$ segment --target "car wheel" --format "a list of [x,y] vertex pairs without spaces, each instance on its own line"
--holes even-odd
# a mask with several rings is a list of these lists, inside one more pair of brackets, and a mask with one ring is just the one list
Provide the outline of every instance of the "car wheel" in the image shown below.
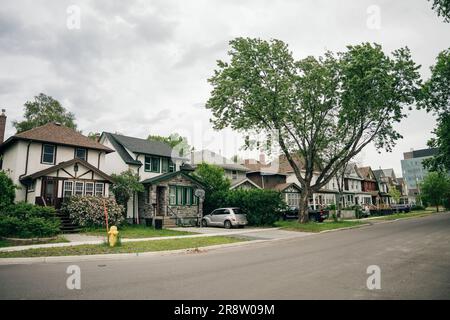
[[232,226],[230,220],[229,222],[228,220],[224,222],[224,227],[227,229],[231,229]]
[[202,227],[207,227],[208,225],[207,221],[205,220],[207,219],[202,219],[201,223],[202,225]]

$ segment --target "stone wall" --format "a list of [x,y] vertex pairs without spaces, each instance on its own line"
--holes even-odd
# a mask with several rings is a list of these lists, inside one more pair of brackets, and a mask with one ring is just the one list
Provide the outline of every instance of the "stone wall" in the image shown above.
[[161,212],[163,215],[170,216],[171,213],[175,214],[179,217],[195,217],[203,215],[203,201],[198,198],[198,205],[169,205],[169,186],[191,186],[195,188],[202,188],[190,180],[186,178],[183,175],[179,174],[168,180],[159,182],[153,185],[145,185],[146,191],[139,195],[139,216],[142,218],[152,218],[155,212],[155,205],[157,202],[157,187],[163,187],[164,193],[162,201]]

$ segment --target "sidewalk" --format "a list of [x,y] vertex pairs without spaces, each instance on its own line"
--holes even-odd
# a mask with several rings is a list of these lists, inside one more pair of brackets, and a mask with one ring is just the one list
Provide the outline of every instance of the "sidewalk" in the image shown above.
[[[249,228],[251,229],[229,230],[217,229],[217,232],[213,232],[200,234],[191,235],[173,236],[158,237],[144,238],[139,238],[121,239],[121,243],[130,242],[151,241],[176,239],[185,238],[210,237],[219,236],[224,236],[263,232],[263,231],[278,230],[278,228],[273,228],[255,229]],[[41,248],[64,247],[74,246],[81,245],[91,245],[100,244],[104,243],[106,239],[102,237],[89,236],[85,236],[81,235],[71,235],[67,238],[80,239],[86,238],[90,240],[83,240],[70,242],[43,244],[29,245],[9,247],[0,248],[0,252],[5,252],[20,251],[30,249]],[[92,240],[89,238],[93,238]]]

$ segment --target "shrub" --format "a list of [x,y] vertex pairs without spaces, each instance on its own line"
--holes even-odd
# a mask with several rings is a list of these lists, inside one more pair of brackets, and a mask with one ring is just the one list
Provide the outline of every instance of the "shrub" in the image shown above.
[[222,197],[224,194],[223,202],[217,207],[238,207],[242,209],[244,213],[246,213],[249,225],[272,225],[280,219],[280,213],[282,209],[285,209],[285,204],[279,192],[268,190],[250,189],[252,190],[231,190],[227,192],[223,192]]
[[410,209],[413,211],[425,210],[425,207],[421,205],[415,205]]
[[0,171],[0,210],[1,210],[7,206],[12,205],[14,201],[15,197],[15,190],[16,188],[13,182],[7,175],[4,171]]
[[114,199],[107,199],[90,196],[73,196],[65,201],[61,209],[63,213],[68,214],[74,222],[83,227],[94,227],[105,226],[106,224],[105,220],[104,205],[106,205],[108,216],[108,221],[110,225],[120,225],[124,219],[122,213],[124,209],[123,206],[117,204]]
[[10,205],[3,209],[0,215],[0,236],[7,237],[29,238],[36,237],[50,237],[56,235],[60,232],[60,220],[56,217],[54,208],[39,206],[21,202],[21,203]]

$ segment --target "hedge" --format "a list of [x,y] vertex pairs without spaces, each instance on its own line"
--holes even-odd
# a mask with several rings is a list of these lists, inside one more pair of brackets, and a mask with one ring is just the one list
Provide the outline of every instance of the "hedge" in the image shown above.
[[60,220],[56,217],[54,208],[48,207],[44,207],[22,202],[21,203],[13,204],[3,208],[0,214],[0,237],[32,238],[37,237],[49,237],[57,235],[60,231]]
[[[215,193],[210,196],[210,203],[215,203],[215,208],[224,207],[240,207],[246,215],[249,225],[261,226],[262,225],[272,225],[280,219],[282,209],[285,209],[285,205],[281,193],[270,190],[261,190],[257,189],[243,190],[232,190],[219,192]],[[205,214],[209,214],[208,210]]]

